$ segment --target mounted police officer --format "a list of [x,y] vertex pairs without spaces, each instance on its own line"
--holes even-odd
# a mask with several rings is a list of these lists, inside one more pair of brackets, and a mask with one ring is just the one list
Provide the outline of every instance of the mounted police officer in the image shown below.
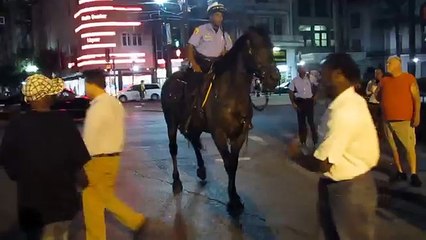
[[207,11],[209,16],[210,22],[202,25],[196,28],[189,40],[188,48],[188,58],[194,72],[200,72],[207,73],[210,69],[213,63],[231,49],[232,45],[232,41],[229,34],[224,31],[223,26],[224,13],[227,11],[223,4],[215,2],[208,7]]
[[[210,22],[199,26],[195,29],[188,42],[187,52],[188,59],[192,67],[193,72],[200,74],[193,77],[196,79],[204,79],[205,81],[201,83],[201,88],[199,93],[196,97],[196,102],[194,108],[200,113],[202,113],[202,102],[208,85],[210,81],[205,80],[204,75],[208,73],[212,68],[213,63],[221,57],[225,55],[232,47],[232,41],[230,35],[224,31],[223,24],[224,15],[227,11],[224,5],[217,2],[215,2],[206,9],[209,17]],[[192,117],[192,113],[185,126],[185,131],[187,131],[188,126]]]

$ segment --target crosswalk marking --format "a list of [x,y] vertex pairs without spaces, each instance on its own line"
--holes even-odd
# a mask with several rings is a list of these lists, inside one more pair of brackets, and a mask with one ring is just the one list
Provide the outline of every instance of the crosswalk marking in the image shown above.
[[[252,159],[249,157],[241,157],[237,160],[242,161],[248,161]],[[218,162],[223,162],[223,159],[222,158],[218,158],[214,160]]]
[[262,138],[258,136],[252,135],[248,137],[250,140],[257,142],[263,145],[267,145],[268,143]]

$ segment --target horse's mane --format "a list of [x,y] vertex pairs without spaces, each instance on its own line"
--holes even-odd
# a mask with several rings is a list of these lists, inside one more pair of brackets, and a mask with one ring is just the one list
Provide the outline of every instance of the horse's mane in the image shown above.
[[[273,45],[268,32],[265,28],[256,26],[248,27],[248,30],[240,37],[236,41],[230,51],[226,53],[224,57],[220,59],[214,64],[214,68],[217,73],[222,73],[237,62],[239,53],[247,46],[247,42],[250,38],[250,34],[255,33],[260,36],[262,40],[262,44],[266,44],[266,47],[271,48],[273,47]],[[253,46],[254,49],[258,46]],[[256,43],[251,43],[254,44]]]

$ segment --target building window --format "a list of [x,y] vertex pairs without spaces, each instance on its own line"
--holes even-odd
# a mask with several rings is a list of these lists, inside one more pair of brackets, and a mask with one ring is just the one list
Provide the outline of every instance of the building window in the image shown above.
[[275,17],[274,20],[274,34],[277,35],[282,35],[283,33],[283,19],[279,17]]
[[299,0],[298,3],[298,13],[300,17],[310,17],[311,15],[311,0]]
[[270,18],[268,17],[256,17],[255,20],[255,25],[256,25],[267,30],[268,31],[270,31]]
[[328,47],[328,38],[327,27],[323,25],[315,25],[314,28],[314,42],[316,47]]
[[122,36],[122,45],[125,46],[142,46],[142,35],[140,34],[135,34],[123,33]]
[[352,39],[351,42],[351,47],[353,51],[361,51],[362,47],[361,46],[361,40],[359,39]]
[[352,13],[350,17],[351,24],[351,28],[353,29],[357,29],[360,28],[361,23],[361,19],[359,18],[361,18],[360,13]]
[[328,9],[329,11],[328,4],[328,0],[315,0],[315,16],[318,17],[329,17],[329,14]]
[[304,44],[305,47],[311,47],[312,45],[312,26],[308,25],[299,25],[299,29],[300,35],[302,35],[303,36]]
[[311,32],[312,27],[309,25],[300,25],[299,27],[299,31],[302,32]]

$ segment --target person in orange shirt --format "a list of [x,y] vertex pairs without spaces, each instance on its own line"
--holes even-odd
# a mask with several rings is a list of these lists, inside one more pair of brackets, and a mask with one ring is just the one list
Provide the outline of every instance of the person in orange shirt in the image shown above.
[[388,72],[392,74],[392,77],[385,77],[380,83],[380,88],[379,97],[380,97],[384,123],[384,129],[386,137],[392,150],[393,157],[398,171],[396,175],[390,178],[390,182],[402,181],[407,180],[407,176],[401,165],[398,146],[396,140],[400,142],[405,149],[411,172],[411,185],[419,188],[422,184],[417,174],[417,164],[415,148],[416,140],[415,129],[420,123],[420,98],[419,89],[415,77],[408,73],[402,71],[401,59],[397,56],[393,56],[388,58],[387,65]]

